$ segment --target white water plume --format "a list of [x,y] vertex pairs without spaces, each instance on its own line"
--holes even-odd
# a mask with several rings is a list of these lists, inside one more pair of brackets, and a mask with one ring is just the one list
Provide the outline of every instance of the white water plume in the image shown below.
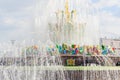
[[[75,1],[69,0],[69,5],[68,3],[69,9],[70,11],[74,10],[76,11],[76,15],[74,19],[73,17],[73,24],[69,23],[71,24],[66,23],[65,18],[61,21],[62,17],[61,14],[58,16],[56,16],[57,11],[59,14],[60,12],[65,10],[65,0],[58,1],[48,0],[49,1],[45,3],[46,6],[41,10],[39,10],[39,6],[37,6],[37,13],[35,20],[36,20],[35,27],[35,31],[33,31],[37,34],[34,36],[37,36],[39,40],[40,39],[42,38],[45,41],[50,38],[54,43],[60,43],[58,44],[65,43],[72,44],[89,45],[98,45],[99,43],[99,26],[98,13],[97,8],[94,7],[91,3],[86,0],[77,0]],[[57,24],[59,28],[58,30],[57,28]],[[51,29],[47,28],[50,27],[51,27]],[[58,18],[59,16],[59,20]]]
[[[69,80],[69,78],[65,76],[67,76],[67,72],[65,71],[63,66],[62,63],[60,55],[58,53],[54,56],[51,56],[51,54],[47,53],[46,48],[47,46],[39,41],[32,40],[30,41],[24,41],[19,43],[15,43],[14,45],[9,43],[3,44],[0,45],[0,54],[4,54],[5,55],[1,55],[0,60],[0,80]],[[34,50],[34,52],[32,52],[32,48],[29,52],[32,54],[28,54],[28,50],[27,49],[34,45],[38,45],[38,49],[37,54]],[[49,45],[51,45],[51,43],[49,42],[46,43]],[[14,56],[10,56],[10,54],[14,54]],[[10,48],[10,51],[7,50]],[[2,48],[4,47],[5,49]],[[6,53],[3,53],[4,52]]]

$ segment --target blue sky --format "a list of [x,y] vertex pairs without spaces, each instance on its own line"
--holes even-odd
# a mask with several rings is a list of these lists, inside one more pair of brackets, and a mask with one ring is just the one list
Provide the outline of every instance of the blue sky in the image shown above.
[[[47,5],[48,0],[0,0],[0,41],[4,41],[15,40],[22,40],[27,38],[28,39],[32,37],[33,36],[27,36],[32,33],[29,32],[32,32],[33,28],[35,25],[34,21],[35,7],[36,1],[38,1],[40,2],[41,10],[43,5],[44,7],[46,3]],[[100,14],[100,19],[99,17],[100,24],[100,28],[101,36],[116,37],[120,36],[120,4],[120,0],[92,0],[93,5],[99,8]],[[44,11],[44,8],[43,9]]]

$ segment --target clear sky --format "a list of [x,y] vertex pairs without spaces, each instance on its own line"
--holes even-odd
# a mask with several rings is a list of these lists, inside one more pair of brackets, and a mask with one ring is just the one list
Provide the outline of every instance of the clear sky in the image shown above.
[[[5,41],[14,40],[21,40],[27,38],[28,38],[29,40],[30,36],[28,36],[32,30],[32,29],[35,25],[34,26],[34,21],[35,5],[37,0],[5,0],[0,0],[0,41]],[[92,0],[92,2],[95,6],[99,8],[100,12],[100,28],[101,36],[108,36],[113,37],[120,36],[120,0]],[[46,2],[47,4],[48,0],[47,0],[38,0],[41,3],[40,6],[44,5],[44,7]]]

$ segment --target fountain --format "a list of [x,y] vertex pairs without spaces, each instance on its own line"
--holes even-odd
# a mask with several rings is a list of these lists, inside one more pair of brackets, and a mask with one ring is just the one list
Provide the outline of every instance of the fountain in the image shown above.
[[[55,16],[55,20],[46,22],[49,35],[49,40],[45,43],[40,42],[42,41],[34,40],[30,40],[20,42],[16,42],[12,40],[12,45],[10,42],[6,43],[1,43],[0,46],[0,80],[118,80],[120,79],[119,74],[120,76],[120,68],[115,66],[117,62],[119,57],[117,56],[116,56],[114,48],[107,46],[103,45],[99,45],[99,29],[96,15],[92,14],[95,12],[91,12],[89,6],[90,4],[85,0],[80,0],[82,8],[81,6],[79,15],[77,11],[78,10],[72,9],[74,7],[69,7],[69,0],[65,0],[65,10],[59,10],[55,13],[54,18]],[[38,35],[39,31],[37,30],[39,26],[37,25],[35,30]],[[85,2],[87,6],[85,8]],[[50,20],[52,20],[51,17]]]
[[[115,71],[112,67],[105,67],[108,66],[115,66],[116,63],[112,60],[112,57],[117,57],[117,55],[115,53],[115,49],[110,47],[111,46],[100,45],[99,42],[99,28],[97,20],[97,16],[89,10],[88,6],[90,7],[89,3],[86,2],[86,0],[85,1],[87,6],[84,12],[84,14],[83,15],[81,10],[81,13],[77,14],[77,11],[73,9],[70,10],[68,0],[66,0],[65,9],[66,10],[58,10],[56,13],[56,21],[52,23],[49,23],[49,34],[51,41],[57,46],[53,48],[56,49],[57,47],[57,49],[62,58],[63,62],[65,66],[72,66],[73,68],[69,71],[68,72],[69,76],[71,77],[70,80],[104,80],[118,80],[119,78],[119,69],[117,66]],[[74,67],[78,58],[78,62],[77,66],[84,66],[82,67]],[[52,48],[49,48],[48,52],[52,51]],[[53,56],[55,52],[53,50],[52,54]],[[78,16],[80,16],[80,20],[79,18]],[[83,3],[84,5],[86,4],[84,3]],[[68,71],[69,69],[68,67]],[[106,77],[105,75],[106,73]],[[89,59],[90,58],[92,59]]]
[[[65,5],[65,10],[59,10],[55,13],[56,15],[55,21],[51,23],[50,21],[49,24],[49,34],[51,41],[55,43],[56,44],[60,44],[65,43],[70,45],[72,44],[87,45],[98,45],[99,43],[99,34],[98,36],[99,30],[97,29],[99,29],[97,25],[95,24],[97,23],[93,18],[95,17],[89,13],[90,14],[86,13],[88,12],[84,13],[84,15],[82,13],[78,13],[76,9],[70,10],[69,4],[68,0],[66,0]],[[85,15],[85,14],[89,16],[85,16],[85,19],[84,17],[82,21],[81,16],[79,20],[79,16],[81,15],[83,16]],[[94,23],[93,23],[94,21],[96,22]]]

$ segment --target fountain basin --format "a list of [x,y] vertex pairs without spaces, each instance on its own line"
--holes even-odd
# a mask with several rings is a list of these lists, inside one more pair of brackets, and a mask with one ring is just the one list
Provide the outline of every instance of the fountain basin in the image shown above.
[[11,67],[7,66],[1,66],[0,69],[9,69],[14,67],[15,69],[24,70],[28,70],[26,69],[31,70],[35,70],[33,69],[38,70],[76,70],[74,71],[79,70],[89,70],[100,71],[107,70],[105,71],[110,70],[120,70],[120,67],[113,66],[115,67],[111,66],[63,66],[65,67],[61,66],[9,66]]
[[[22,67],[24,66],[17,67],[13,66],[15,67],[9,66],[11,67],[6,66],[2,67],[1,65],[0,70],[0,77],[1,75],[0,79],[3,80],[52,80],[50,79],[55,80],[119,80],[120,78],[120,67],[104,66],[105,67],[101,66],[89,66],[84,67],[82,66],[74,67],[70,66],[72,67],[64,66],[66,67],[60,66],[33,66],[35,67],[26,66]],[[59,73],[62,71],[64,73]],[[62,75],[64,76],[61,76]]]

